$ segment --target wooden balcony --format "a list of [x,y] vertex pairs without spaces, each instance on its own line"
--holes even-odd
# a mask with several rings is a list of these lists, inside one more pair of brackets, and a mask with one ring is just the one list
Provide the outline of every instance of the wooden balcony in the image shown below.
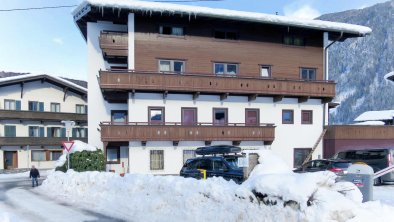
[[213,125],[210,123],[199,123],[195,125],[181,125],[181,123],[165,123],[165,125],[150,125],[147,123],[138,123],[134,122],[120,125],[119,124],[103,123],[101,125],[101,138],[103,142],[118,142],[139,141],[143,142],[150,141],[174,141],[175,144],[180,141],[250,141],[264,141],[265,144],[270,144],[274,141],[275,135],[275,126],[272,124],[264,124],[257,126],[245,126],[245,124],[229,124],[222,126]]
[[285,97],[298,98],[300,103],[306,101],[310,98],[315,98],[322,99],[323,103],[331,101],[335,94],[335,83],[331,81],[309,81],[289,79],[279,79],[265,78],[224,76],[201,74],[174,74],[147,72],[128,70],[114,70],[110,71],[100,71],[100,85],[105,99],[110,102],[127,101],[127,92],[158,92],[163,93],[164,98],[168,93],[189,93],[194,94],[194,98],[201,94],[213,94],[220,95],[221,100],[226,99],[228,95],[239,95],[248,96],[250,102],[260,96],[266,96],[273,97],[275,102],[281,101]]
[[68,113],[54,112],[49,112],[27,111],[5,110],[0,110],[0,119],[2,120],[6,119],[21,120],[28,120],[49,121],[53,121],[70,120],[78,122],[87,122],[87,114]]
[[[60,146],[62,145],[61,141],[67,141],[67,138],[59,137],[0,137],[0,147],[3,146],[28,146],[26,145],[33,146]],[[80,140],[86,143],[87,143],[87,138],[74,138],[70,137],[70,140]]]
[[329,140],[386,140],[390,140],[394,139],[394,126],[390,125],[380,125],[376,126],[372,125],[331,125],[327,127],[328,131],[325,135],[324,139]]
[[101,32],[99,39],[100,46],[102,50],[104,58],[108,60],[109,59],[119,58],[121,57],[126,58],[128,55],[128,35],[127,33],[117,32]]

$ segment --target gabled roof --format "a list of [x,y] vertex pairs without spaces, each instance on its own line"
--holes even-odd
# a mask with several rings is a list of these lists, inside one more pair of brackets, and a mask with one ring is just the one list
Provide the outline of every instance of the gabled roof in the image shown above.
[[39,81],[39,80],[51,83],[62,88],[67,88],[71,91],[80,95],[87,95],[87,88],[81,86],[65,79],[58,77],[45,74],[24,74],[22,75],[17,75],[8,77],[0,78],[0,87],[18,84],[24,83],[28,82]]
[[357,117],[354,121],[358,122],[367,121],[376,121],[389,120],[393,120],[394,116],[394,110],[384,110],[380,111],[368,111],[363,113]]
[[[139,12],[144,12],[149,15],[153,13],[168,14],[173,15],[177,14],[187,17],[187,16],[191,19],[199,17],[207,17],[241,21],[279,25],[304,28],[332,32],[344,33],[348,37],[355,37],[369,35],[372,31],[370,28],[363,26],[344,23],[333,22],[317,20],[311,20],[294,18],[283,16],[259,13],[222,9],[218,9],[205,7],[185,5],[174,4],[158,2],[151,2],[132,0],[84,0],[73,12],[74,20],[77,22],[90,12],[92,8],[99,8],[103,15],[106,13],[110,13],[119,14],[124,11]],[[82,33],[86,32],[82,26],[80,26]]]

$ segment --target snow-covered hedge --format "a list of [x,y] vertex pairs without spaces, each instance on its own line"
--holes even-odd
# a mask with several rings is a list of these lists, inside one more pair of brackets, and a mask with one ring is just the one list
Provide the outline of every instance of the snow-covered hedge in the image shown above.
[[378,202],[361,203],[361,192],[351,183],[335,183],[335,173],[325,172],[295,174],[275,156],[270,151],[261,151],[260,156],[261,164],[256,167],[249,179],[239,186],[231,181],[227,181],[221,178],[210,178],[205,181],[173,176],[158,176],[134,174],[128,174],[124,177],[108,172],[90,172],[78,173],[70,170],[66,173],[58,172],[51,174],[39,189],[40,192],[71,202],[114,217],[131,221],[374,221],[391,221],[394,208],[383,205]]

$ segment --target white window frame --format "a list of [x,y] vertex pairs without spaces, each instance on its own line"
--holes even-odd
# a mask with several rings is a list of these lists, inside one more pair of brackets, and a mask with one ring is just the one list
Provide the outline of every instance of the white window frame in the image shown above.
[[60,112],[60,103],[51,103],[50,106],[51,112]]
[[[216,75],[229,75],[234,76],[238,75],[239,71],[239,64],[237,63],[228,63],[218,62],[214,62],[213,65],[213,73]],[[231,73],[228,72],[228,66],[230,65],[234,65],[236,66],[236,70],[235,74]],[[217,73],[216,70],[216,65],[224,65],[223,73]]]
[[[177,60],[163,59],[159,59],[158,62],[158,68],[159,72],[168,73],[184,73],[185,71],[185,64],[186,64],[184,60]],[[170,62],[170,70],[168,71],[162,71],[161,68],[161,62]],[[182,70],[180,71],[175,71],[175,62],[179,62],[183,64],[182,66]]]
[[155,170],[164,170],[164,150],[150,150],[150,170],[154,171]]
[[16,110],[16,100],[9,99],[5,99],[4,102],[4,109],[7,110]]
[[79,114],[86,114],[86,105],[80,104],[76,104],[76,113]]
[[[272,77],[272,69],[270,65],[260,65],[260,76],[264,78],[268,78]],[[268,76],[263,76],[263,69],[267,69],[268,73]]]

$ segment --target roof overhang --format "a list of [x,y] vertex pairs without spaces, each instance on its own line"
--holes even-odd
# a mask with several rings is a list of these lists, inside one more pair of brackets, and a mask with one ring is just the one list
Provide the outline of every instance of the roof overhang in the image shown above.
[[391,72],[385,75],[384,78],[387,80],[393,81],[394,83],[394,71],[392,72]]
[[87,96],[87,89],[83,87],[62,78],[48,75],[46,74],[25,74],[27,75],[22,75],[10,77],[0,78],[0,87],[3,87],[13,85],[21,84],[29,82],[39,81],[43,81],[48,82],[61,88],[66,88],[70,91],[80,95],[83,96]]
[[294,18],[283,16],[241,11],[194,6],[174,4],[158,2],[151,2],[132,0],[84,0],[72,13],[75,21],[82,33],[86,37],[86,19],[92,11],[100,11],[102,16],[106,13],[112,13],[119,16],[122,13],[127,13],[131,12],[135,13],[140,12],[150,15],[157,13],[161,15],[179,15],[193,19],[200,17],[206,17],[222,19],[274,25],[293,27],[316,30],[329,33],[330,39],[333,39],[341,33],[343,33],[343,40],[352,37],[362,37],[371,33],[373,31],[368,27],[344,23],[316,20],[310,20]]

